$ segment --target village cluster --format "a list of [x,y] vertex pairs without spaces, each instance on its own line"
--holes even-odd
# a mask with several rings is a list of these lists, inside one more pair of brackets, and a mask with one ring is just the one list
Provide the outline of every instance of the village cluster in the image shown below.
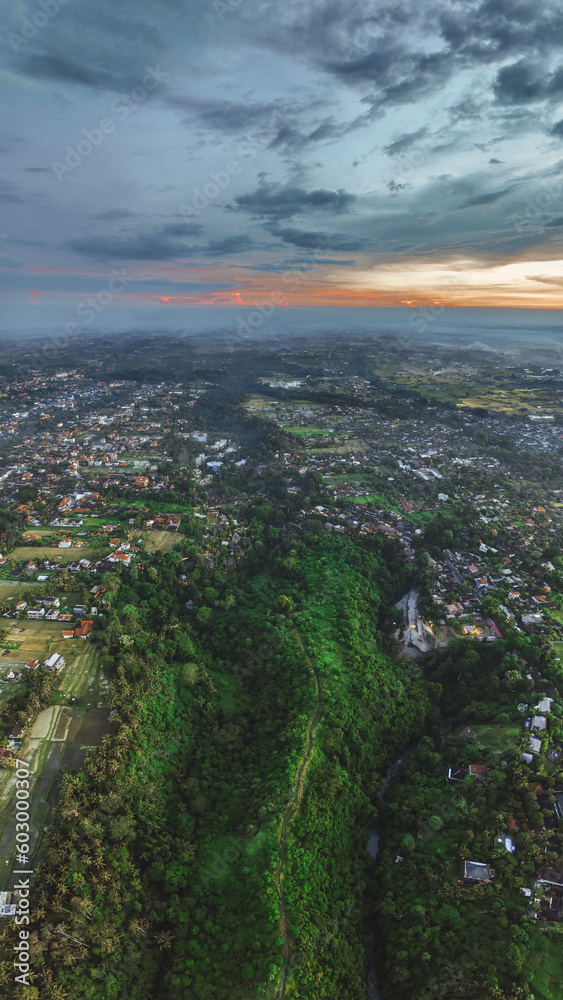
[[[267,505],[272,474],[282,481],[286,516],[302,531],[315,522],[325,531],[384,537],[401,545],[407,561],[424,567],[422,592],[403,600],[404,626],[395,634],[408,656],[447,645],[455,636],[470,643],[494,643],[514,631],[533,641],[550,641],[555,659],[563,658],[563,550],[560,549],[563,492],[558,485],[523,477],[513,455],[559,456],[563,447],[563,427],[549,414],[507,421],[500,415],[465,411],[429,402],[423,415],[415,398],[405,393],[398,404],[391,397],[374,407],[374,390],[369,380],[329,366],[322,378],[293,379],[279,375],[260,378],[244,403],[247,415],[267,420],[282,435],[286,445],[265,459],[242,434],[211,426],[193,409],[213,383],[200,379],[149,386],[128,380],[97,381],[78,369],[10,384],[10,406],[0,410],[0,443],[8,456],[0,470],[0,504],[18,517],[11,533],[0,534],[1,689],[20,682],[24,670],[62,671],[66,664],[62,653],[10,664],[17,656],[18,636],[26,626],[57,628],[56,638],[71,643],[88,639],[109,606],[104,584],[87,585],[88,600],[73,604],[77,590],[121,566],[142,565],[143,552],[168,551],[182,538],[182,521],[188,509],[199,526],[198,543],[202,566],[226,568],[242,556],[251,532],[233,513],[250,500]],[[563,746],[551,738],[552,707],[559,692],[534,675],[535,697],[523,707],[523,762],[533,768],[536,760],[555,766],[563,759]],[[530,898],[530,916],[560,920],[563,910],[563,873],[543,865],[532,888],[521,889]],[[533,790],[552,818],[545,821],[556,839],[559,820],[563,819],[563,782],[548,793],[539,780]],[[495,877],[488,862],[466,860],[463,881],[487,885]],[[468,769],[452,765],[446,778],[453,783],[471,779],[487,781],[487,767],[473,763]],[[13,725],[0,756],[9,759],[20,749],[23,730],[19,723]],[[515,851],[511,825],[499,832],[500,842],[511,853]],[[194,562],[184,556],[178,585],[186,586]],[[185,601],[186,610],[198,613],[197,601]],[[326,402],[326,394],[335,390],[341,401]],[[179,496],[175,492],[180,469],[184,478]],[[31,588],[29,593],[17,593],[18,586]]]

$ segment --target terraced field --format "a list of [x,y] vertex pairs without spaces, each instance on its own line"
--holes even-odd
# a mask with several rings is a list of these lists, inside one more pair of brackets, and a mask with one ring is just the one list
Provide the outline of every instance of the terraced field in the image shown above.
[[30,621],[26,619],[2,619],[4,629],[6,629],[5,641],[18,643],[18,648],[3,659],[20,664],[35,658],[44,659],[52,653],[60,653],[66,656],[74,650],[79,653],[84,640],[66,640],[62,638],[62,630],[69,627],[71,623],[57,622]]

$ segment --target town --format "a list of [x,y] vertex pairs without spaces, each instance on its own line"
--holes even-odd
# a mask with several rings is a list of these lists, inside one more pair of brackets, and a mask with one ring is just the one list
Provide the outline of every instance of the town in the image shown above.
[[[188,355],[184,371],[126,378],[84,366],[15,375],[7,365],[0,389],[0,797],[5,805],[0,840],[5,846],[13,818],[8,805],[11,773],[23,753],[41,780],[61,766],[78,768],[101,744],[113,718],[107,680],[100,666],[101,638],[113,613],[113,596],[124,574],[145,572],[165,557],[171,557],[185,617],[205,626],[211,615],[204,574],[227,574],[262,542],[255,510],[286,534],[338,535],[362,545],[376,539],[410,576],[410,590],[387,609],[387,644],[400,663],[432,664],[432,657],[462,642],[467,650],[504,644],[541,649],[553,665],[549,675],[528,659],[524,675],[515,672],[505,714],[499,720],[466,713],[470,744],[463,752],[453,744],[443,782],[452,801],[465,800],[512,759],[542,815],[536,834],[548,855],[518,887],[527,919],[563,926],[563,733],[560,689],[563,682],[563,485],[558,470],[563,452],[563,383],[557,370],[471,356],[471,366],[444,357],[439,379],[430,379],[437,357],[408,363],[375,342],[362,353],[342,340],[312,366],[297,345],[274,356],[259,351],[252,368],[245,353],[226,359],[218,345],[206,364]],[[488,856],[451,858],[461,884],[470,888],[496,885],[498,851],[519,858],[518,820],[511,816],[491,836]],[[47,832],[55,801],[35,803],[34,822]],[[487,730],[502,739],[504,759],[492,762]],[[13,915],[14,902],[4,893],[0,915]],[[134,632],[136,609],[128,604],[125,619]],[[307,360],[307,376],[298,375]]]

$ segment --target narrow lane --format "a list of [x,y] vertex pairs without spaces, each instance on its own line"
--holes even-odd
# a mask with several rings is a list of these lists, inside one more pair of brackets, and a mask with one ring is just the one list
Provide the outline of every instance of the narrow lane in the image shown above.
[[299,802],[302,795],[304,780],[314,745],[315,732],[323,710],[322,690],[319,677],[310,659],[305,653],[301,639],[298,635],[299,641],[314,676],[317,698],[317,707],[314,715],[309,723],[306,748],[294,782],[292,793],[284,814],[280,836],[280,861],[275,874],[275,882],[280,904],[280,919],[281,929],[284,941],[284,960],[277,1000],[283,1000],[285,993],[290,956],[290,945],[289,930],[285,900],[283,889],[283,878],[286,855],[287,838],[289,825],[297,815]]

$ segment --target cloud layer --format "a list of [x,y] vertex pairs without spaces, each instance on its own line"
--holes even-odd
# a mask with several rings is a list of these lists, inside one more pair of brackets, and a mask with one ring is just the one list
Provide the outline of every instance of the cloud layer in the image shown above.
[[94,0],[88,5],[52,3],[48,13],[20,3],[2,12],[5,45],[4,96],[10,111],[2,140],[7,168],[0,195],[5,211],[0,249],[2,291],[21,311],[22,325],[30,315],[29,293],[37,285],[58,304],[107,281],[116,266],[129,275],[128,297],[162,302],[176,291],[185,303],[255,302],[283,286],[289,304],[347,303],[448,301],[454,304],[560,306],[562,289],[556,273],[563,253],[563,11],[557,0],[365,0],[349,5],[333,0],[241,0],[237,3],[155,0],[149,5]]

